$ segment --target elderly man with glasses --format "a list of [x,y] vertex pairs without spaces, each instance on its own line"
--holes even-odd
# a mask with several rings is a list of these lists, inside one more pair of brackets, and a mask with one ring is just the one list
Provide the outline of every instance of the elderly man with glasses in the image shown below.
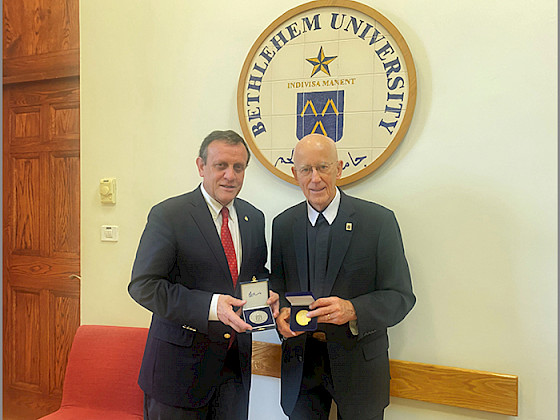
[[[338,159],[335,143],[329,138],[315,133],[303,138],[295,147],[293,174],[305,197],[305,201],[284,211],[274,219],[272,237],[271,274],[271,288],[280,295],[280,312],[276,321],[282,344],[281,406],[291,420],[327,419],[333,399],[337,405],[339,419],[381,420],[389,399],[390,382],[387,328],[402,321],[416,303],[399,227],[393,212],[377,204],[348,196],[337,188],[336,181],[342,175],[342,161]],[[290,323],[291,309],[285,294],[311,292],[315,300],[306,316],[297,318],[306,326],[309,320],[316,319],[317,329],[313,331],[293,331]]]

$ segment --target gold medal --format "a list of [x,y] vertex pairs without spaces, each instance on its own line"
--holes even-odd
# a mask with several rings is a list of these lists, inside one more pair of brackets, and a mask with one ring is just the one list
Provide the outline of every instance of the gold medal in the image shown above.
[[310,320],[311,319],[306,316],[308,312],[307,310],[300,310],[296,315],[296,321],[299,325],[304,326],[308,325],[310,321]]

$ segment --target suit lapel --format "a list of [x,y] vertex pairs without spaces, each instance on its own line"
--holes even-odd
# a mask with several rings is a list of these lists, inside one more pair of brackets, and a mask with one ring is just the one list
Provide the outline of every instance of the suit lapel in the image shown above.
[[230,284],[233,285],[229,268],[223,247],[210,212],[199,187],[197,194],[194,195],[194,198],[191,202],[192,207],[191,214],[201,233],[215,257],[217,262],[223,270],[226,277],[230,279]]
[[348,201],[341,191],[341,200],[337,216],[331,227],[331,242],[325,282],[322,291],[324,296],[330,296],[334,283],[339,272],[343,261],[351,241],[354,229],[355,229],[354,210],[353,206]]
[[294,219],[292,230],[293,228],[294,247],[296,258],[298,271],[298,275],[300,282],[301,291],[309,291],[308,266],[307,233],[307,224],[308,222],[305,201],[300,207],[299,214]]

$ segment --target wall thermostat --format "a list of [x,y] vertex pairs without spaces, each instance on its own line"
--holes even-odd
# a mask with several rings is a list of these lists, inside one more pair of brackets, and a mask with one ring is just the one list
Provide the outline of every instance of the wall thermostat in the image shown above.
[[116,204],[116,178],[105,178],[100,180],[99,190],[101,203]]

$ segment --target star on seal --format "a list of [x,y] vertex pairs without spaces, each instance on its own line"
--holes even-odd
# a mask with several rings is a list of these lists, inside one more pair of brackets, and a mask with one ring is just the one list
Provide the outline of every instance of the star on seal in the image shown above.
[[333,60],[337,58],[337,56],[333,56],[329,57],[325,56],[322,45],[316,58],[307,58],[306,60],[314,66],[312,71],[311,78],[320,71],[321,71],[330,76],[330,72],[328,66]]

